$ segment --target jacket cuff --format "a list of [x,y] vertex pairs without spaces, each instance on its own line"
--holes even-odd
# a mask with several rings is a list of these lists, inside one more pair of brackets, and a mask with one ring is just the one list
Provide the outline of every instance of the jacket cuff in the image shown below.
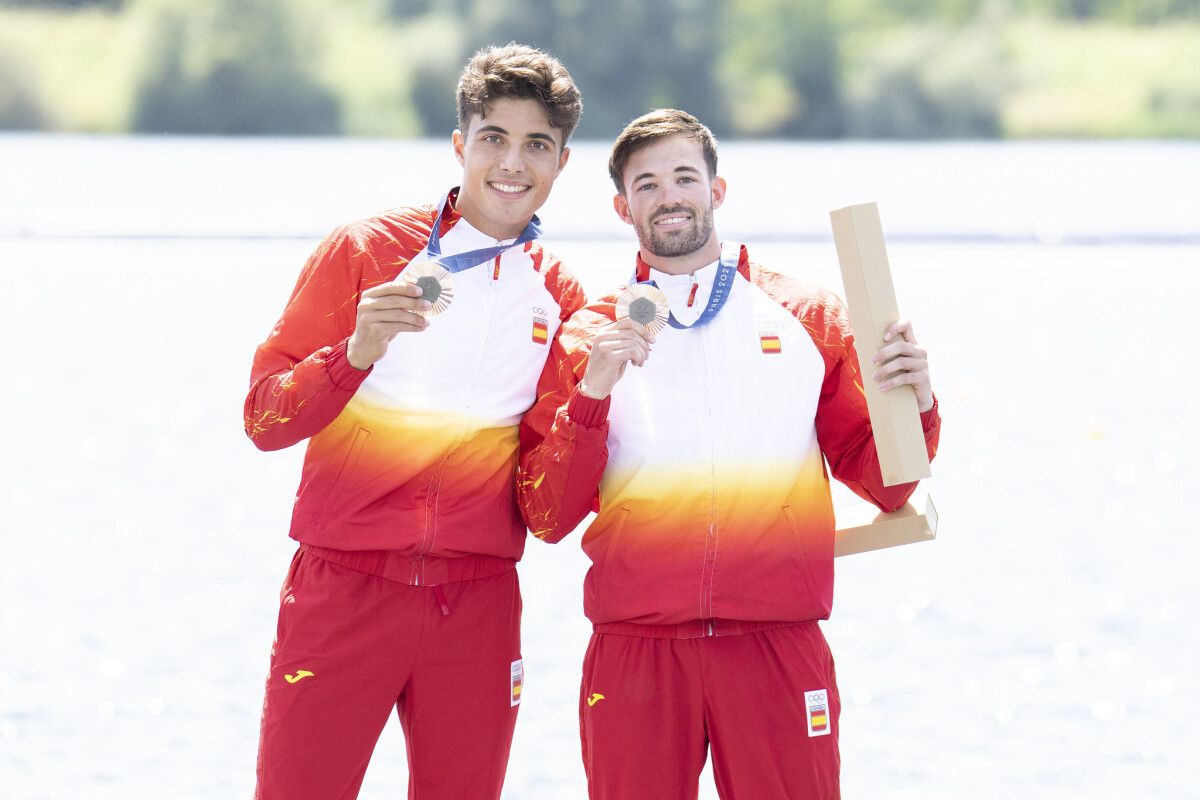
[[922,431],[927,434],[940,424],[940,417],[938,404],[938,400],[935,393],[933,397],[933,405],[928,411],[921,413]]
[[571,421],[586,428],[595,429],[602,427],[606,423],[611,400],[611,395],[599,400],[583,395],[577,385],[572,391],[567,406],[567,414]]
[[324,359],[326,372],[333,385],[345,391],[356,391],[373,369],[373,365],[366,370],[360,370],[349,363],[347,356],[348,337],[330,348]]

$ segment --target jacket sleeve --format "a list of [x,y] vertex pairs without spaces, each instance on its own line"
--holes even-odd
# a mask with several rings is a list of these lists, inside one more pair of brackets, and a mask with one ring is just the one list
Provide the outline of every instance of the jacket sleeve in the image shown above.
[[518,499],[527,526],[535,537],[551,543],[558,542],[573,530],[589,512],[597,508],[599,484],[607,462],[608,414],[610,399],[596,400],[582,395],[577,388],[584,374],[594,328],[608,320],[597,316],[590,308],[576,314],[562,326],[553,344],[538,385],[538,399],[522,421],[520,432],[520,459],[517,482]]
[[346,358],[347,339],[354,331],[364,260],[371,258],[348,228],[341,228],[329,236],[308,259],[282,315],[265,342],[258,347],[253,360],[250,386],[244,407],[244,428],[251,441],[263,451],[288,447],[319,432],[339,415],[371,370],[359,371]]
[[[895,511],[905,504],[917,486],[916,482],[891,486],[884,486],[871,426],[854,340],[846,310],[840,299],[825,291],[803,321],[825,357],[826,370],[818,405],[816,427],[819,445],[829,464],[834,476],[857,494],[885,511]],[[933,460],[938,446],[941,419],[935,397],[934,406],[921,416],[928,455]]]

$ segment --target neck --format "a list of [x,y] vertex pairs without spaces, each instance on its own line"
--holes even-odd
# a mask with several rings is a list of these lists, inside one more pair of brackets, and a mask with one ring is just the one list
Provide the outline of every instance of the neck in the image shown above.
[[682,256],[668,257],[658,256],[643,248],[641,252],[643,261],[649,266],[661,272],[673,275],[691,274],[719,259],[721,255],[721,249],[720,242],[714,232],[705,245],[695,252]]

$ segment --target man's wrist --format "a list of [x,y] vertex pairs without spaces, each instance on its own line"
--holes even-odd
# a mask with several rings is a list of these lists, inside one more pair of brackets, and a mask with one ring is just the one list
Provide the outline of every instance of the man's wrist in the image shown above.
[[567,405],[567,416],[573,422],[586,428],[593,429],[600,429],[606,423],[611,401],[609,396],[599,399],[581,393],[582,385],[581,383],[570,396]]
[[925,393],[917,392],[918,409],[921,414],[925,414],[934,408],[936,402],[936,398],[930,386]]
[[586,377],[578,384],[578,391],[584,396],[594,400],[603,400],[609,396],[610,392],[606,392],[602,394],[589,388]]
[[928,433],[937,423],[939,419],[938,402],[936,395],[933,395],[933,403],[929,409],[920,412],[920,417],[924,431]]
[[332,383],[340,389],[351,391],[355,391],[372,371],[372,366],[368,366],[365,370],[359,369],[351,362],[348,356],[348,340],[344,339],[331,347],[324,360],[325,370]]
[[374,362],[369,362],[361,365],[355,358],[356,352],[355,352],[353,340],[347,342],[346,353],[346,360],[352,367],[360,371],[366,371],[370,369]]

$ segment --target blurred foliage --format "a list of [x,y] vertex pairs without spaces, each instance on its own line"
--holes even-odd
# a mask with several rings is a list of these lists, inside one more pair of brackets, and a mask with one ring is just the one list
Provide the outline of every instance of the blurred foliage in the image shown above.
[[963,138],[994,138],[1002,135],[1001,110],[1004,96],[1014,83],[1010,63],[997,28],[984,24],[953,28],[938,25],[905,28],[861,44],[862,51],[846,93],[848,135],[859,138],[917,139],[936,137]]
[[0,8],[6,7],[46,9],[64,9],[71,10],[89,8],[99,8],[113,10],[121,9],[125,4],[125,0],[0,0]]
[[37,92],[36,105],[41,109],[42,129],[77,131],[119,132],[128,130],[136,80],[145,47],[143,27],[135,17],[94,8],[85,10],[46,12],[22,9],[0,12],[0,51],[19,76],[15,83]]
[[[716,86],[713,63],[721,45],[722,0],[661,0],[649,4],[640,0],[610,0],[607,4],[569,0],[513,0],[502,4],[491,0],[475,0],[471,4],[466,41],[474,43],[519,41],[553,53],[565,62],[584,96],[584,113],[578,129],[578,136],[600,138],[612,136],[624,123],[654,107],[678,104],[709,123],[719,135],[727,128],[724,98]],[[463,50],[452,68],[438,75],[427,91],[433,98],[451,97],[459,70],[471,53]]]
[[731,115],[730,126],[738,135],[811,138],[837,138],[845,132],[845,110],[842,98],[842,81],[836,20],[830,15],[829,4],[820,0],[742,0],[727,6],[722,25],[725,40],[716,64],[722,92],[728,99]]
[[134,125],[135,131],[237,134],[330,134],[340,132],[339,105],[332,92],[319,84],[309,67],[317,45],[287,0],[143,0],[153,15],[152,40],[156,45],[139,85]]
[[464,51],[466,35],[457,17],[432,15],[426,21],[426,27],[420,31],[424,35],[405,37],[414,51],[409,61],[413,72],[412,102],[422,130],[428,135],[439,136],[445,135],[457,128],[455,94],[457,81],[465,60],[460,54]]
[[47,122],[46,114],[40,103],[37,87],[21,62],[13,58],[6,52],[0,50],[0,129],[15,130],[35,130],[43,128]]
[[1153,24],[1168,21],[1200,20],[1200,0],[890,0],[839,0],[831,4],[842,18],[864,24],[890,24],[936,22],[957,24],[983,18],[1035,15],[1050,18],[1081,21],[1100,20],[1131,24]]
[[1200,3],[1195,0],[1054,0],[1050,2],[1038,2],[1028,4],[1057,16],[1085,20],[1103,20],[1139,24],[1150,24],[1182,19],[1200,20]]
[[323,86],[332,92],[339,102],[341,132],[358,136],[420,136],[423,128],[413,106],[413,71],[409,64],[425,58],[426,51],[436,54],[439,41],[446,41],[447,34],[457,51],[457,27],[444,25],[435,17],[421,17],[402,27],[397,25],[389,18],[392,10],[386,1],[331,4],[325,0],[291,0],[291,5],[303,4],[308,28],[321,31],[320,48],[311,48],[306,55],[307,65]]
[[836,138],[845,136],[902,138],[1032,136],[1200,136],[1200,0],[625,0],[439,0],[0,0],[0,127],[260,134],[444,135],[455,127],[454,89],[461,67],[476,49],[490,43],[525,42],[552,52],[566,62],[584,94],[584,113],[577,136],[608,140],[630,119],[658,106],[680,106],[699,116],[721,137]]
[[1065,28],[1052,22],[1028,20],[1010,27],[1006,33],[1018,71],[1018,86],[1005,101],[1003,127],[1007,135],[1046,137],[1200,137],[1200,32],[1200,25],[1157,26],[1139,30],[1136,36],[1120,25],[1103,23]]

